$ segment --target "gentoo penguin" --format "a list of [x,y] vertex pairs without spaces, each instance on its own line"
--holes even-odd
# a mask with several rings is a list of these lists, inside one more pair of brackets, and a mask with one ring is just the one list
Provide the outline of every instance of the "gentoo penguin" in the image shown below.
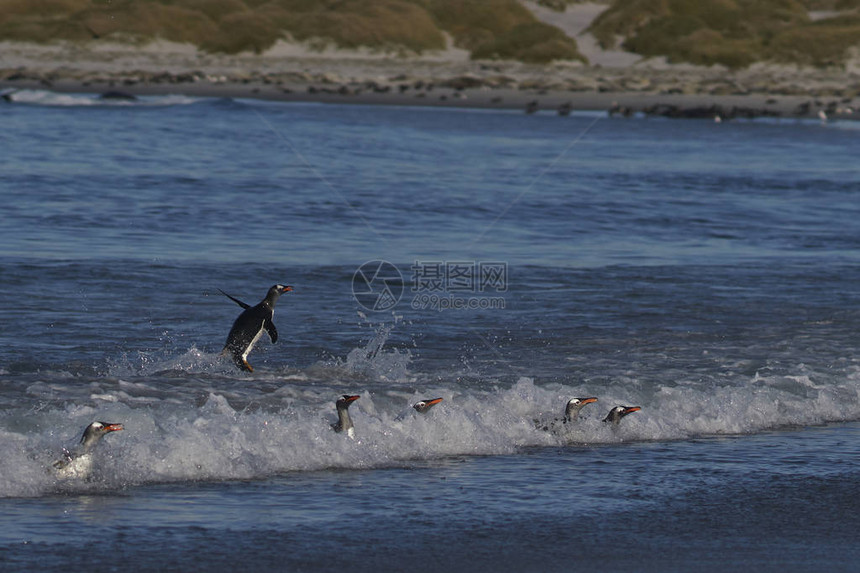
[[633,412],[641,410],[641,407],[635,406],[623,406],[619,405],[611,409],[606,417],[603,421],[614,425],[618,425],[622,418]]
[[69,478],[86,478],[90,476],[93,462],[91,451],[101,440],[103,436],[111,432],[123,430],[123,425],[118,423],[111,423],[95,421],[85,429],[78,447],[71,451],[64,449],[63,458],[55,462],[53,466],[60,477]]
[[587,397],[585,398],[573,398],[567,402],[563,419],[563,423],[568,423],[576,420],[581,409],[586,405],[592,403],[597,402],[599,398],[593,397]]
[[335,432],[339,433],[345,431],[349,437],[354,439],[354,426],[349,415],[348,409],[351,403],[360,398],[358,395],[344,395],[336,401],[336,408],[338,416],[338,422],[331,424],[331,426]]
[[292,287],[276,284],[269,289],[265,298],[255,306],[251,306],[222,291],[223,294],[241,306],[244,310],[235,320],[229,333],[222,355],[231,355],[238,368],[253,373],[253,369],[247,361],[247,357],[265,330],[273,343],[277,343],[278,334],[272,319],[276,302],[283,293],[292,291]]
[[536,426],[545,431],[554,431],[560,429],[559,425],[567,424],[576,420],[581,409],[586,405],[598,401],[597,397],[588,397],[584,398],[573,398],[568,401],[565,406],[564,414],[562,418],[556,418],[546,423],[543,423],[539,420],[535,420]]
[[434,398],[436,399],[424,400],[419,401],[411,406],[419,413],[425,413],[431,409],[435,405],[443,401],[443,398]]
[[[441,398],[436,398],[434,399],[429,399],[421,400],[411,405],[412,409],[421,414],[425,414],[427,412],[435,405],[444,400]],[[396,416],[394,420],[398,422],[402,421],[413,412],[408,409]]]

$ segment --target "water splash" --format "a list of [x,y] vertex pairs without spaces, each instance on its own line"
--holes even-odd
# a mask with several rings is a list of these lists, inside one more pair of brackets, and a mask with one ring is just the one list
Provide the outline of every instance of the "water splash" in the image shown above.
[[397,322],[390,324],[383,324],[376,326],[373,336],[364,346],[352,349],[347,355],[345,359],[336,359],[331,365],[362,376],[385,382],[412,382],[415,378],[409,372],[409,365],[412,358],[411,352],[407,349],[385,348]]
[[186,350],[174,355],[171,350],[155,351],[138,351],[134,353],[122,353],[115,359],[107,358],[107,377],[113,377],[154,376],[170,372],[193,373],[208,373],[223,374],[235,372],[235,368],[230,362],[223,359],[219,353],[206,353],[193,345]]

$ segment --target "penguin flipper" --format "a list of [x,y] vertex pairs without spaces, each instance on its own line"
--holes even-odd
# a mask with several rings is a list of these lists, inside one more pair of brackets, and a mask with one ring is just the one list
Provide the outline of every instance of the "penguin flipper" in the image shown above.
[[244,309],[248,309],[252,306],[228,294],[219,288],[218,290],[224,295],[229,298],[237,304]]
[[265,320],[264,327],[270,338],[272,343],[276,343],[278,338],[278,333],[276,328],[274,324],[271,320]]

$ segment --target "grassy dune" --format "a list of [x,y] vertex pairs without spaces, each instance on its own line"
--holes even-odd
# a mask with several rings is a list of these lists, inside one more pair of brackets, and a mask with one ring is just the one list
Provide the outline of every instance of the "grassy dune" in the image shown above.
[[[849,47],[860,45],[860,0],[615,0],[609,9],[596,19],[589,29],[604,48],[612,47],[620,43],[624,49],[646,56],[666,56],[670,62],[687,62],[704,65],[721,64],[733,68],[741,68],[757,61],[767,61],[825,66],[843,64]],[[841,11],[837,16],[816,21],[810,19],[808,10]]]
[[[584,60],[575,40],[551,25],[539,21],[517,0],[0,0],[0,40],[34,41],[111,39],[141,43],[157,38],[194,44],[204,51],[216,53],[263,52],[279,39],[290,38],[319,46],[360,47],[412,54],[445,48],[447,33],[457,46],[470,51],[475,59],[507,59],[541,64],[556,60]],[[671,63],[686,62],[703,65],[719,64],[738,69],[759,61],[825,66],[842,66],[851,47],[860,46],[860,0],[601,0],[609,6],[588,28],[604,48],[619,47],[646,57],[665,56]],[[538,0],[542,4],[561,11],[580,0]],[[826,18],[810,19],[809,10],[820,11]]]
[[414,0],[429,12],[441,28],[453,36],[456,45],[470,50],[475,58],[487,59],[500,58],[539,63],[555,60],[586,60],[579,52],[575,41],[556,28],[538,21],[531,13],[516,0]]
[[452,36],[456,45],[470,50],[475,57],[514,59],[538,63],[560,60],[584,59],[577,49],[576,42],[554,27],[540,22],[516,0],[20,0],[0,0],[0,39],[28,41],[115,39],[126,41],[146,41],[157,38],[190,43],[210,52],[235,53],[245,51],[263,52],[282,37],[347,48],[365,47],[377,49],[419,52],[446,48],[445,32]]

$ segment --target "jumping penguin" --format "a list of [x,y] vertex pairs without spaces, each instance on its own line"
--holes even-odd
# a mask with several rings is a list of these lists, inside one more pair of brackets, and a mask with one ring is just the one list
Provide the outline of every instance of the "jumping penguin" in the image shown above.
[[292,291],[292,287],[276,284],[269,289],[265,298],[255,306],[251,306],[232,296],[223,291],[219,291],[245,309],[235,320],[229,333],[222,355],[230,355],[239,368],[252,373],[253,369],[246,358],[265,330],[272,342],[276,344],[278,337],[277,329],[272,321],[275,305],[278,299],[283,293]]

